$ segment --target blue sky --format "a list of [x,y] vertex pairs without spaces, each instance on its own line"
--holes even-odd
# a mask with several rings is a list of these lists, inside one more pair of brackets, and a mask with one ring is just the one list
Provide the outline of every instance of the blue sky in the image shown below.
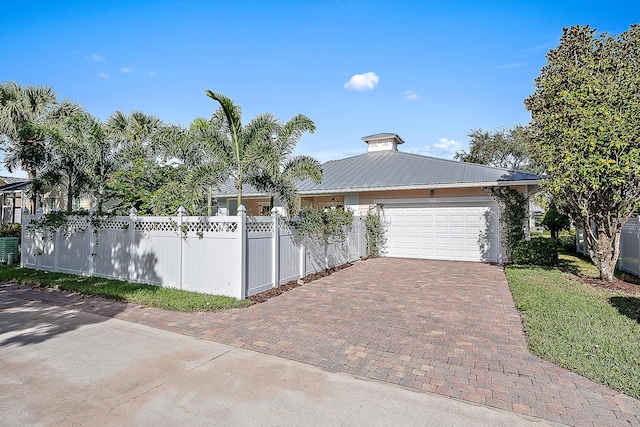
[[467,133],[474,128],[490,129],[528,122],[529,118],[522,101],[533,91],[533,83],[545,61],[545,54],[557,45],[563,27],[579,24],[618,34],[640,19],[640,1],[486,1],[273,1],[115,1],[34,1],[4,2],[0,19],[0,81],[13,80],[24,85],[38,84],[51,86],[62,96],[78,102],[94,115],[105,120],[114,110],[141,110],[169,122],[187,125],[196,117],[209,117],[218,105],[203,94],[203,87],[227,95],[242,107],[245,121],[267,110],[285,121],[301,112],[316,122],[317,133],[303,136],[296,153],[312,155],[323,161],[359,154],[367,150],[360,137],[380,132],[396,132],[406,141],[401,150],[446,158],[468,146]]

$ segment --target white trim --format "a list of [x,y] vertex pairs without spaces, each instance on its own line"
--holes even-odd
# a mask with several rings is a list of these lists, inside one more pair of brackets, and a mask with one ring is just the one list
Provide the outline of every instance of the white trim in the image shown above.
[[[375,187],[355,188],[357,187],[324,189],[304,190],[297,191],[299,196],[307,196],[344,193],[357,193],[381,191],[412,190],[447,189],[452,188],[479,188],[499,186],[499,187],[512,186],[524,186],[526,187],[539,185],[542,181],[538,179],[520,180],[506,181],[484,182],[456,183],[440,184],[404,185],[381,187]],[[245,192],[242,197],[267,197],[268,193],[251,193]],[[235,197],[237,193],[231,193],[227,194],[213,194],[213,196],[221,198],[228,197],[228,198]]]
[[336,193],[356,192],[360,193],[364,192],[383,191],[408,190],[422,190],[437,189],[460,188],[478,188],[500,186],[498,187],[511,186],[530,186],[540,184],[541,180],[516,180],[512,181],[481,182],[461,183],[437,184],[410,185],[390,186],[385,187],[347,188],[340,188],[313,190],[303,190],[299,191],[299,195],[314,195]]
[[464,204],[467,203],[495,203],[495,200],[490,196],[470,196],[466,197],[458,197],[436,198],[416,198],[394,199],[374,199],[374,204],[389,205],[425,204],[448,203]]

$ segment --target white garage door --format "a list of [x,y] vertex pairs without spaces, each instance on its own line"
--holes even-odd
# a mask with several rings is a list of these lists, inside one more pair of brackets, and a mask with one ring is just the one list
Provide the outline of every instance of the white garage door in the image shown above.
[[492,262],[498,262],[500,252],[499,241],[498,208],[495,203],[487,202],[475,203],[440,203],[416,205],[395,205],[385,204],[384,208],[385,220],[388,225],[386,233],[386,256],[395,257]]

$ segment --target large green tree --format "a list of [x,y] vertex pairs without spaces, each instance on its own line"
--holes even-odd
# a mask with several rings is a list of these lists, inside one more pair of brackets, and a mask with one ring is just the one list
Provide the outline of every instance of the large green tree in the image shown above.
[[564,29],[559,46],[546,54],[547,62],[535,82],[535,92],[524,102],[532,117],[530,124],[532,157],[543,166],[548,178],[544,183],[544,188],[549,191],[577,226],[584,229],[590,256],[604,280],[612,280],[619,253],[619,242],[621,229],[629,218],[636,211],[640,196],[640,25],[634,25],[620,35],[599,34],[588,26],[575,26]]
[[491,131],[487,131],[479,128],[471,130],[467,135],[470,139],[469,146],[469,153],[463,150],[456,153],[455,158],[463,162],[477,163],[513,170],[529,170],[530,166],[530,162],[528,142],[525,128],[519,124],[511,128],[503,127]]

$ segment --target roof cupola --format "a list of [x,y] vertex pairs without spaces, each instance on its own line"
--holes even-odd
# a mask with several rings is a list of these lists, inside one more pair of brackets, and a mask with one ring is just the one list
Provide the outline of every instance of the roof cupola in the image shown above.
[[393,133],[380,133],[372,135],[363,137],[362,136],[362,140],[368,144],[368,152],[383,151],[398,151],[397,146],[404,143],[404,141],[397,134]]

